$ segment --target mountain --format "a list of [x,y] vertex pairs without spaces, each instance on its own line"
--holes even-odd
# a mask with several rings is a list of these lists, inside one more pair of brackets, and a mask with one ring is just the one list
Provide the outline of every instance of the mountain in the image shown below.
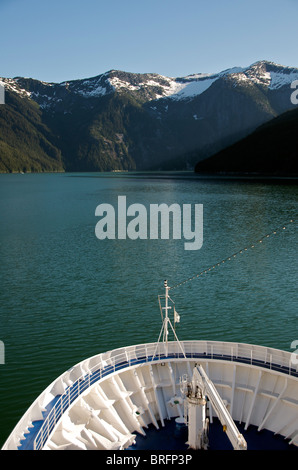
[[297,141],[298,129],[298,109],[294,109],[286,112],[267,123],[262,125],[250,135],[245,138],[212,156],[198,163],[195,168],[196,172],[200,173],[241,174],[276,176],[298,176],[298,145]]
[[298,78],[298,69],[286,67],[265,61],[260,61],[246,68],[234,68],[212,74],[196,74],[180,78],[171,78],[156,74],[138,74],[112,70],[95,77],[58,83],[48,83],[29,78],[0,78],[0,85],[5,86],[5,105],[0,105],[0,171],[99,171],[122,170],[193,169],[196,163],[208,157],[248,135],[262,124],[294,107],[290,100],[291,92],[290,84]]
[[36,172],[45,171],[63,171],[64,167],[61,155],[61,150],[54,144],[55,138],[52,131],[43,123],[42,113],[38,105],[35,101],[21,98],[17,93],[9,92],[6,95],[6,105],[0,105],[0,172],[23,171],[32,171]]

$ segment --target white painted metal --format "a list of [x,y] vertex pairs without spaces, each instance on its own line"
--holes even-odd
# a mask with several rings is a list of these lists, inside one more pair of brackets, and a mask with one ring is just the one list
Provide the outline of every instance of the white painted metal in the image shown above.
[[[36,444],[37,448],[51,449],[76,448],[120,449],[129,446],[138,433],[146,433],[147,426],[152,422],[156,427],[163,426],[168,418],[181,417],[181,398],[179,378],[185,374],[189,374],[199,361],[207,373],[234,420],[270,430],[285,437],[298,447],[298,378],[294,376],[291,361],[291,353],[254,345],[203,341],[186,341],[178,343],[170,341],[166,352],[163,342],[130,346],[98,355],[81,362],[55,380],[35,401],[17,425],[3,446],[3,450],[17,448],[34,421],[42,418],[42,412],[57,393],[62,394],[49,417],[45,420],[42,439],[39,435]],[[72,390],[80,380],[80,392],[60,416],[57,407],[63,400],[68,398]],[[213,407],[209,412],[211,417],[217,415]],[[85,377],[86,389],[82,381]],[[265,362],[271,356],[271,362]],[[92,384],[93,376],[97,379]],[[185,358],[181,353],[182,346]],[[109,375],[104,374],[109,369]]]
[[196,378],[194,373],[191,381],[189,381],[187,376],[182,377],[180,389],[186,401],[185,406],[185,421],[188,427],[188,445],[190,449],[208,449],[208,436],[209,420],[207,417],[207,413],[206,398],[204,394],[203,386],[201,387],[200,377]]
[[242,435],[239,431],[212,381],[209,378],[200,364],[194,368],[191,381],[187,381],[187,378],[182,381],[182,393],[186,396],[188,413],[188,443],[190,448],[195,449],[208,449],[208,433],[209,421],[206,412],[206,398],[208,398],[216,412],[225,432],[226,432],[232,445],[235,450],[246,450],[247,446],[246,442]]

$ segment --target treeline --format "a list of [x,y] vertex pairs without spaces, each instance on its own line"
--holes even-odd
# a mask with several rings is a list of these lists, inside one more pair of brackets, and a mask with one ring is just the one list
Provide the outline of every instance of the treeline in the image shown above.
[[45,125],[42,121],[41,112],[38,105],[33,101],[8,92],[6,94],[6,104],[0,106],[0,172],[22,172],[63,171],[64,167],[61,156],[61,151],[54,145],[55,138],[51,131]]

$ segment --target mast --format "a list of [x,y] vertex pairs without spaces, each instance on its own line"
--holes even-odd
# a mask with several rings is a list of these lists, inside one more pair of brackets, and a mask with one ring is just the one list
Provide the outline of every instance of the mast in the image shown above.
[[[159,300],[160,309],[163,320],[162,322],[162,326],[156,346],[156,348],[152,359],[154,359],[156,355],[159,343],[162,337],[163,349],[163,353],[167,358],[168,354],[169,343],[168,339],[169,335],[169,325],[171,329],[175,339],[184,357],[186,357],[183,347],[178,338],[174,328],[170,319],[168,311],[172,309],[168,302],[172,302],[174,306],[173,308],[174,316],[174,323],[180,321],[180,317],[177,313],[175,309],[175,305],[169,294],[170,287],[168,285],[168,281],[166,280],[164,281],[165,295],[163,296],[158,296]],[[164,298],[164,307],[161,306],[160,298]],[[162,311],[165,311],[165,315],[163,317]]]
[[172,307],[169,306],[169,293],[168,295],[169,287],[167,281],[167,280],[164,281],[165,293],[165,307],[163,307],[163,310],[165,310],[164,329],[164,331],[163,340],[166,346],[166,352],[168,352],[168,323],[170,322],[168,314],[168,310],[172,308]]

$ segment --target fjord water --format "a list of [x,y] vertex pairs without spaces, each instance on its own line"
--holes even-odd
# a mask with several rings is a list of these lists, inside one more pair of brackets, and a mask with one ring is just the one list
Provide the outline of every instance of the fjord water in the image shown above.
[[[191,173],[155,173],[149,174],[113,173],[79,174],[18,174],[0,175],[0,282],[0,340],[5,344],[5,364],[0,365],[0,446],[4,442],[21,416],[43,389],[68,368],[86,358],[113,348],[157,340],[161,325],[157,296],[163,293],[164,278],[172,286],[199,273],[244,247],[255,246],[204,275],[170,291],[181,320],[176,329],[179,339],[233,341],[258,344],[291,351],[291,342],[298,340],[297,321],[297,235],[295,223],[286,223],[297,216],[298,185],[285,181],[212,178],[201,178]],[[140,203],[147,207],[151,204],[203,204],[203,220],[204,237],[202,249],[195,251],[185,251],[184,240],[108,240],[98,240],[95,235],[95,209],[99,204],[108,203],[117,208],[118,195],[127,196],[127,204]],[[287,228],[257,244],[259,239],[284,224]]]

